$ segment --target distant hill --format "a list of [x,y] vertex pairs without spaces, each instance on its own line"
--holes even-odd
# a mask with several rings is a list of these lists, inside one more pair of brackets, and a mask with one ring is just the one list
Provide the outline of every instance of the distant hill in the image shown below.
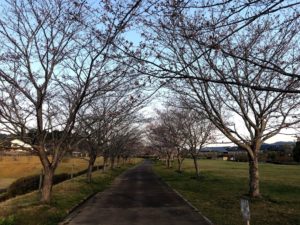
[[264,143],[261,148],[261,150],[266,151],[270,150],[274,151],[278,151],[283,150],[283,146],[293,146],[294,144],[294,142],[288,141],[287,142],[283,141],[277,141],[279,142],[271,143]]
[[[279,142],[270,143],[266,143],[262,144],[261,149],[263,151],[278,151],[282,150],[283,146],[289,145],[287,146],[292,146],[296,143],[289,141],[277,141]],[[202,152],[212,152],[223,153],[233,151],[237,151],[241,150],[241,149],[235,146],[236,147],[224,146],[218,146],[216,147],[207,147],[203,148]]]
[[274,145],[294,145],[295,143],[296,142],[288,141],[284,142],[286,141],[279,141],[271,144]]
[[222,153],[230,151],[229,149],[232,147],[224,146],[219,146],[217,147],[207,147],[203,148],[203,150],[201,151],[206,152],[218,152]]

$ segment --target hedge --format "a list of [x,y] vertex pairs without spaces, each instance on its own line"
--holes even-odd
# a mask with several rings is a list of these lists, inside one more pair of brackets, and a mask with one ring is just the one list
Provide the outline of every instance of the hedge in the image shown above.
[[[40,179],[40,175],[31,175],[33,176],[22,177],[13,182],[13,183],[8,187],[7,192],[0,196],[0,201],[3,201],[13,197],[27,193],[36,190],[38,190],[39,186]],[[66,173],[62,173],[60,174],[54,175],[53,179],[53,183],[54,185],[69,179],[71,179],[71,174]],[[86,169],[84,170],[83,170],[73,174],[73,178],[84,174],[89,170]],[[103,168],[103,166],[94,166],[92,171]]]

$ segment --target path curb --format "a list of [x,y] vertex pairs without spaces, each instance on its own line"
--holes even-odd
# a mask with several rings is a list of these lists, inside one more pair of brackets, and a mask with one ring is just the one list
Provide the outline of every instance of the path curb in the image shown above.
[[69,210],[68,209],[66,217],[62,220],[63,221],[57,224],[59,225],[66,225],[72,220],[75,215],[73,217],[72,214],[73,213],[85,203],[90,199],[100,192],[96,192],[94,193],[93,193],[89,195],[82,200],[74,206]]
[[188,200],[180,193],[172,187],[159,176],[156,174],[160,179],[161,182],[167,186],[172,190],[181,198],[196,212],[201,216],[203,217],[205,221],[209,223],[210,225],[214,225],[210,219],[209,219],[201,213],[201,211],[197,208]]

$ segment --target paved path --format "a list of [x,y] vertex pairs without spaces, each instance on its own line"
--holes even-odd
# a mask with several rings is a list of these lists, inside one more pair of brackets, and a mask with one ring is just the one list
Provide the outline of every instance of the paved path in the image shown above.
[[110,189],[96,195],[74,212],[70,216],[63,224],[74,225],[210,225],[208,223],[172,190],[160,181],[152,171],[151,164],[149,161],[145,161],[144,163],[126,172],[115,181]]

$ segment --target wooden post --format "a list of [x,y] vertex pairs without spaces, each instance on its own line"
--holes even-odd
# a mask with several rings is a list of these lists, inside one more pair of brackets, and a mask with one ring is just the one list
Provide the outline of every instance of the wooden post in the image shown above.
[[73,179],[74,175],[74,163],[72,163],[71,172],[71,179]]
[[250,225],[250,210],[249,203],[248,199],[242,198],[240,204],[241,202],[241,210],[243,218],[246,222],[246,225]]
[[39,191],[41,191],[43,180],[43,173],[44,175],[43,170],[42,168],[39,179]]

